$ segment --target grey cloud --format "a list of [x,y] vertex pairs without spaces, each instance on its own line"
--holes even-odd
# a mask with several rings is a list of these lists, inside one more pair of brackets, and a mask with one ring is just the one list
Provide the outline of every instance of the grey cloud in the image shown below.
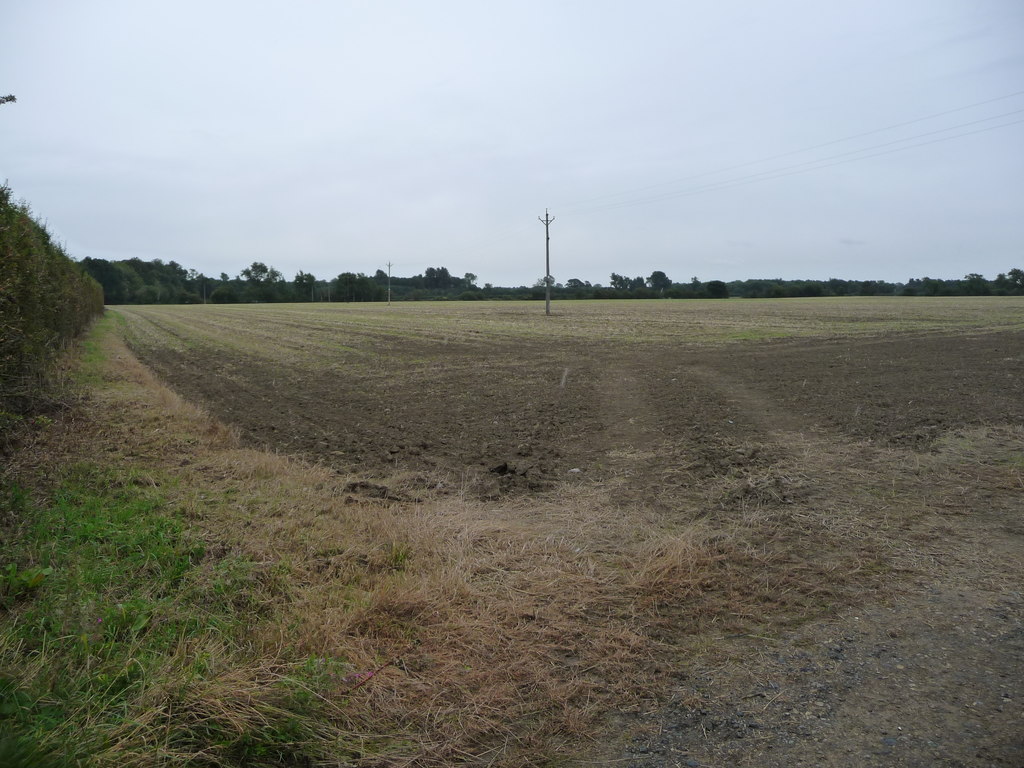
[[[17,94],[18,103],[0,106],[0,176],[44,218],[75,255],[169,257],[209,274],[234,273],[254,260],[325,276],[348,270],[371,272],[389,260],[408,275],[439,264],[496,284],[532,283],[543,268],[543,237],[535,216],[552,209],[552,271],[605,284],[611,271],[729,279],[760,275],[902,279],[922,274],[958,276],[968,268],[992,275],[1018,265],[1024,249],[1024,124],[809,171],[799,164],[895,139],[912,136],[1024,107],[1024,94],[854,140],[836,140],[1009,94],[1024,82],[1024,15],[994,4],[928,0],[826,4],[797,0],[757,5],[734,0],[704,5],[644,0],[627,8],[615,2],[573,3],[384,0],[362,4],[295,3],[286,13],[270,2],[132,4],[103,0],[82,4],[42,0],[0,8],[2,91]],[[844,246],[870,243],[871,259],[843,260]]]

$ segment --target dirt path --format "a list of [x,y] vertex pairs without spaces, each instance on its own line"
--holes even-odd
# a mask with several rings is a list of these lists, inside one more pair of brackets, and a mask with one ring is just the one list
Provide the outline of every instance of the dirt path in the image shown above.
[[723,371],[700,366],[686,366],[681,372],[696,383],[721,394],[729,405],[740,415],[758,428],[776,435],[784,434],[788,432],[799,433],[807,430],[807,422],[798,418],[794,413],[779,407],[776,403],[759,391],[743,384]]
[[[722,648],[717,663],[705,662],[683,673],[674,703],[638,718],[638,733],[625,754],[633,768],[676,766],[1015,766],[1024,765],[1024,713],[1021,684],[1024,674],[1024,601],[1017,586],[973,585],[973,573],[952,571],[940,580],[928,580],[907,587],[895,598],[844,612],[832,620],[813,624],[769,642],[737,638]],[[1019,569],[1024,565],[1019,554],[1005,566]]]
[[[843,485],[858,493],[880,494],[882,482],[892,486],[892,515],[901,517],[890,546],[907,561],[890,582],[835,615],[771,637],[720,635],[712,652],[689,658],[668,673],[675,693],[668,704],[626,719],[633,735],[626,750],[608,759],[637,768],[756,766],[1022,766],[1024,757],[1024,506],[1012,493],[1015,481],[1024,492],[1017,465],[1023,444],[1021,429],[969,430],[925,453],[865,444],[852,456],[849,437],[825,420],[811,422],[785,403],[807,397],[799,390],[780,400],[778,383],[758,388],[748,371],[744,382],[720,367],[685,364],[668,369],[639,356],[604,367],[599,389],[605,429],[594,448],[606,452],[610,478],[632,478],[621,494],[638,493],[686,456],[684,441],[693,439],[678,421],[665,425],[664,414],[685,411],[674,392],[702,392],[703,425],[726,446],[755,437],[759,451],[770,455],[774,466],[804,454],[808,476],[824,492],[803,501],[821,504]],[[827,478],[849,472],[837,484]]]
[[1019,595],[934,587],[917,591],[891,603],[858,610],[782,637],[774,644],[737,643],[730,648],[732,659],[690,670],[677,702],[639,719],[641,732],[627,751],[632,766],[880,766],[1020,766],[1021,756],[1020,660],[1024,643],[1018,618],[1022,607]]
[[[674,694],[671,703],[634,716],[632,743],[616,758],[633,768],[775,766],[1007,766],[1024,766],[1024,493],[1019,465],[1024,433],[1018,428],[969,431],[921,456],[906,451],[894,452],[890,478],[894,488],[916,489],[920,508],[902,524],[903,541],[892,542],[913,562],[887,586],[827,620],[819,620],[775,637],[725,636],[718,639],[715,651],[673,671]],[[763,427],[778,443],[808,442],[799,418],[770,397],[715,370],[690,366],[685,373],[723,394],[737,415]],[[841,463],[839,436],[819,428],[810,440],[819,458],[833,450],[837,454],[825,465]]]

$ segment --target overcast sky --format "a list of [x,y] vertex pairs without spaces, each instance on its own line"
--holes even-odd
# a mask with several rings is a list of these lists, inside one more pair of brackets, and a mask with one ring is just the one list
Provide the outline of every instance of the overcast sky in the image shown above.
[[995,274],[1024,263],[1024,4],[1021,0],[713,0],[545,0],[338,0],[334,2],[34,0],[0,3],[0,95],[14,93],[18,103],[0,105],[0,175],[77,257],[170,259],[210,275],[237,273],[256,259],[275,266],[290,279],[299,269],[324,277],[383,268],[407,276],[436,265],[498,285],[531,284],[544,273],[544,210],[551,209],[552,275],[607,284],[611,271],[636,276],[663,269],[675,281],[765,277],[887,279]]

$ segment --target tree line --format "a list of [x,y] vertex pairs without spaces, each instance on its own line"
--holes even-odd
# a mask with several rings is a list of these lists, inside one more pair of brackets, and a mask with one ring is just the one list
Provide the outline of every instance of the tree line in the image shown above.
[[216,277],[210,277],[172,261],[131,259],[116,261],[87,257],[79,263],[102,286],[108,304],[246,303],[285,302],[325,302],[382,301],[387,299],[389,282],[392,299],[470,298],[464,294],[482,290],[476,284],[476,276],[468,273],[460,277],[454,276],[444,267],[426,269],[424,273],[410,277],[389,276],[381,269],[370,277],[363,273],[343,272],[332,278],[322,279],[300,269],[290,281],[277,269],[262,262],[254,262],[233,277],[223,273]]
[[[130,259],[117,261],[86,257],[79,263],[103,288],[107,304],[319,302],[375,302],[389,299],[398,301],[433,300],[544,299],[546,285],[543,277],[530,286],[502,287],[486,283],[480,286],[476,274],[453,275],[446,267],[430,267],[416,276],[390,276],[379,268],[373,275],[348,271],[325,279],[300,270],[289,280],[277,268],[255,261],[234,277],[223,273],[213,278],[171,261]],[[923,296],[1024,295],[1024,271],[1016,267],[990,280],[974,272],[959,279],[913,278],[904,283],[875,280],[856,281],[833,278],[824,280],[749,279],[726,282],[720,280],[675,282],[663,271],[654,271],[651,275],[631,277],[612,272],[607,285],[571,278],[563,282],[551,281],[551,295],[557,299],[680,299],[771,298],[834,296]]]

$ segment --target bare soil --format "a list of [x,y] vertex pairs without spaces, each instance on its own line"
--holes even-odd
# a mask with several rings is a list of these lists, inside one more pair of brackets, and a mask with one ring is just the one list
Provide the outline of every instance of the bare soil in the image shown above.
[[[720,347],[591,345],[485,341],[457,344],[391,341],[369,364],[316,369],[302,363],[291,365],[208,347],[135,349],[142,359],[186,397],[203,404],[255,444],[301,455],[345,472],[383,478],[402,470],[423,474],[425,483],[451,482],[489,494],[514,488],[536,489],[565,478],[571,469],[598,476],[606,472],[609,449],[660,447],[632,469],[646,476],[696,461],[736,462],[724,446],[762,440],[770,431],[825,432],[886,445],[927,446],[945,431],[975,425],[1024,423],[1024,335],[1010,332],[967,336],[916,336],[818,341],[798,340]],[[640,482],[623,492],[647,499],[651,490]]]
[[[255,445],[303,457],[356,478],[352,492],[404,500],[427,494],[456,493],[483,501],[518,495],[554,496],[577,485],[601,484],[626,514],[642,508],[676,521],[770,510],[778,527],[777,557],[783,557],[809,514],[835,521],[817,555],[834,572],[816,588],[795,589],[799,611],[777,592],[745,600],[746,615],[708,616],[691,648],[686,603],[660,597],[661,638],[671,650],[644,708],[609,713],[608,733],[594,747],[610,764],[634,766],[1024,766],[1024,440],[1024,332],[967,335],[912,335],[720,345],[577,343],[465,338],[456,343],[382,339],[377,352],[357,365],[269,362],[258,354],[223,348],[135,344],[135,353],[183,396],[201,404]],[[773,610],[792,620],[774,621]]]

